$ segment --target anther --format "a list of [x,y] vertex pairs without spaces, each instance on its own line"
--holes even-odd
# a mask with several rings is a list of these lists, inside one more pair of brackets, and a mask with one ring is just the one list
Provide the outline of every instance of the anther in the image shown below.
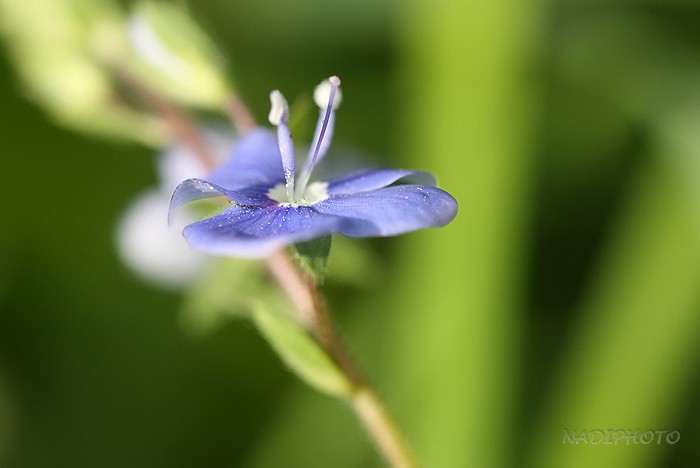
[[287,122],[289,118],[289,110],[287,101],[279,90],[274,90],[270,93],[271,109],[268,116],[268,119],[272,125],[278,126],[283,123]]
[[340,84],[340,80],[337,76],[333,76],[326,80],[325,80],[316,87],[314,91],[314,101],[319,108],[323,110],[328,106],[332,92],[334,95],[332,109],[338,109],[342,100],[342,94],[339,88]]

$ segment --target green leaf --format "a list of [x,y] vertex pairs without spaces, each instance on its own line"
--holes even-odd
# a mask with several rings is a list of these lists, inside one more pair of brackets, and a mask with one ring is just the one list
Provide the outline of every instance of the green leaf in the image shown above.
[[259,330],[279,356],[296,375],[312,387],[321,392],[332,396],[345,398],[352,394],[353,386],[336,364],[315,339],[285,312],[285,305],[270,300],[269,296],[266,301],[257,301],[253,303],[252,319]]
[[303,268],[319,283],[323,283],[327,270],[327,266],[331,245],[331,236],[325,236],[307,242],[294,244],[297,259]]
[[219,109],[231,95],[231,86],[220,66],[222,62],[219,52],[207,34],[194,22],[186,8],[180,5],[161,1],[141,0],[133,5],[129,23],[139,34],[132,35],[130,43],[133,49],[133,59],[128,63],[131,72],[151,87],[183,104],[197,106],[207,109]]
[[341,236],[337,236],[333,242],[333,256],[329,258],[328,269],[333,271],[333,281],[337,284],[343,283],[358,288],[368,288],[380,281],[387,273],[385,262],[378,262],[366,243],[358,242],[354,239]]
[[191,287],[182,305],[180,320],[182,325],[187,331],[197,335],[205,334],[213,330],[216,326],[234,316],[242,316],[249,312],[251,302],[264,295],[262,291],[265,284],[265,275],[263,266],[260,262],[247,260],[223,258],[214,260],[211,267],[196,284]]

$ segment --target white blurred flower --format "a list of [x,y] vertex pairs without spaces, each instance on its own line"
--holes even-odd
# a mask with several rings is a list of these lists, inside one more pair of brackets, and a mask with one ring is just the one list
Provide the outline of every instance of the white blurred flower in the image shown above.
[[153,189],[138,197],[129,207],[119,223],[117,234],[117,243],[121,258],[132,270],[144,279],[164,287],[179,287],[187,284],[196,278],[206,266],[206,257],[189,248],[178,230],[170,228],[166,222],[169,200],[159,189]]
[[[159,186],[148,190],[133,200],[121,217],[116,230],[117,250],[123,262],[138,276],[147,281],[160,287],[176,289],[187,285],[200,276],[209,263],[209,257],[191,249],[181,235],[181,227],[197,220],[197,213],[190,210],[179,210],[173,226],[169,226],[167,220],[170,198],[175,187],[182,181],[189,178],[205,176],[209,170],[189,149],[182,145],[176,144],[165,150],[159,157],[157,166],[160,182]],[[217,130],[208,129],[205,133],[205,138],[209,148],[215,156],[221,159],[230,151],[236,139],[232,134]]]

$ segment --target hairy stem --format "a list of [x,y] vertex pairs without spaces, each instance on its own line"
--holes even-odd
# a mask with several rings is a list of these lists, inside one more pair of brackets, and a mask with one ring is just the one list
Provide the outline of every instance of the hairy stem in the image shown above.
[[298,312],[297,321],[309,331],[337,364],[356,389],[366,385],[366,381],[346,350],[341,339],[334,326],[329,312],[315,282],[309,276],[302,273],[284,251],[278,251],[267,258],[267,264],[271,274],[293,303]]
[[378,396],[371,387],[365,386],[358,389],[351,402],[354,410],[360,420],[385,459],[395,468],[403,468],[416,467],[417,463],[412,454],[397,425]]
[[255,119],[243,101],[237,95],[232,95],[227,101],[225,111],[235,126],[239,133],[244,134],[254,129],[257,125]]
[[119,77],[154,115],[160,118],[166,125],[173,139],[186,146],[205,167],[212,168],[216,166],[216,159],[210,150],[199,128],[192,120],[185,110],[153,89],[134,78],[128,73],[117,68],[115,72]]
[[311,277],[302,273],[284,251],[279,251],[267,258],[267,264],[271,274],[293,303],[298,313],[297,319],[306,329],[310,331],[352,384],[354,391],[348,401],[373,442],[386,461],[394,468],[412,468],[417,466],[410,449],[397,425],[373,388],[363,376],[347,351],[340,336],[336,330],[318,287]]

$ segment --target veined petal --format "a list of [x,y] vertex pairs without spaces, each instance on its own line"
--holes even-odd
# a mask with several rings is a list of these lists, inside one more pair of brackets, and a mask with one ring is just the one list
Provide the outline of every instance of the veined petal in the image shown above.
[[183,233],[189,244],[196,249],[215,255],[229,255],[252,258],[263,257],[288,244],[307,241],[313,238],[335,232],[342,221],[339,217],[318,213],[309,207],[301,206],[296,207],[276,205],[262,207],[253,207],[233,206],[221,213],[210,218],[186,226]]
[[425,185],[432,186],[436,184],[435,178],[431,174],[422,171],[387,169],[382,167],[381,169],[365,170],[359,171],[327,181],[329,195],[351,194],[370,191],[382,188],[401,180],[406,183]]
[[424,228],[444,226],[455,217],[458,209],[456,200],[448,193],[435,187],[416,185],[399,185],[372,191],[353,194],[335,195],[313,206],[319,213],[338,216],[344,218],[337,232],[353,237],[392,236]]
[[168,216],[170,220],[175,209],[180,206],[188,202],[195,200],[223,195],[230,201],[240,205],[253,206],[259,206],[272,203],[264,193],[251,191],[247,193],[243,193],[225,189],[219,185],[200,179],[188,179],[181,183],[174,191],[171,198]]
[[270,130],[263,128],[257,128],[241,139],[235,146],[230,156],[225,162],[205,178],[211,182],[230,190],[240,190],[250,188],[258,188],[267,189],[285,181],[280,152],[276,135]]

